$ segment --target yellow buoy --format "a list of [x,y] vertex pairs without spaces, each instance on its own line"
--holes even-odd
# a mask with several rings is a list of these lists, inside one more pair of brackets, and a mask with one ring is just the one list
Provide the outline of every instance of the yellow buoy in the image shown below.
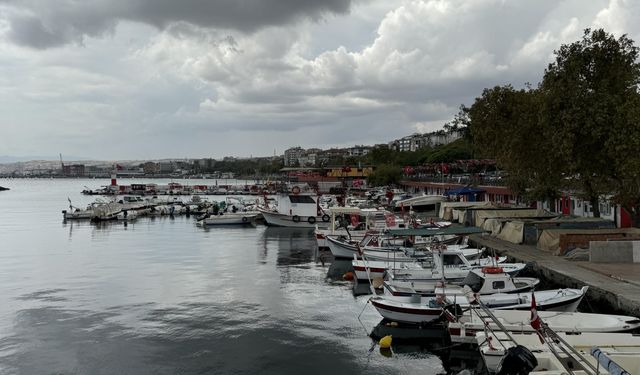
[[387,335],[380,339],[379,344],[381,349],[388,349],[391,347],[392,341],[392,337],[391,335]]

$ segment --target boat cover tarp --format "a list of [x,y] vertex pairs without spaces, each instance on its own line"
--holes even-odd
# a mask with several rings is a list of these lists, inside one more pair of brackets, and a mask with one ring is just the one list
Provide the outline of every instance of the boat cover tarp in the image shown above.
[[497,236],[500,232],[505,221],[506,220],[500,219],[486,219],[484,223],[483,224],[483,229],[490,231],[492,236]]
[[439,217],[445,220],[450,221],[455,221],[459,218],[456,216],[454,219],[454,211],[456,211],[455,215],[457,215],[459,211],[472,207],[490,207],[492,206],[491,202],[442,202],[440,206]]
[[537,247],[538,249],[556,254],[560,254],[560,237],[564,234],[587,235],[610,234],[614,234],[623,233],[629,236],[640,236],[640,228],[617,228],[615,229],[549,229],[543,230],[538,240]]
[[486,219],[493,218],[538,218],[547,216],[552,217],[542,209],[518,209],[512,210],[506,209],[502,210],[489,209],[485,210],[475,210],[475,226],[481,227]]
[[398,229],[388,230],[387,233],[391,235],[400,236],[425,236],[448,235],[463,235],[483,233],[487,232],[483,228],[469,227],[447,227],[449,228],[433,229],[420,228],[410,229]]
[[498,238],[512,243],[519,244],[523,242],[523,237],[524,221],[515,220],[513,221],[509,221],[504,223],[501,230],[496,237]]
[[360,208],[356,207],[350,207],[346,206],[348,207],[332,207],[328,209],[330,213],[337,214],[342,214],[346,213],[351,214],[351,213],[356,214],[360,214],[362,210]]

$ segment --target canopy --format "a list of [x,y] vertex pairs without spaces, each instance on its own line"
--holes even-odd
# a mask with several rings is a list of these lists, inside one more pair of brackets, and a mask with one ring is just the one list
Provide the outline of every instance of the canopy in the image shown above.
[[444,194],[445,196],[458,195],[467,195],[481,193],[485,192],[485,190],[465,186],[465,187],[454,189],[448,189]]
[[345,207],[338,206],[336,207],[331,207],[327,210],[331,213],[336,214],[346,214],[344,213],[350,214],[357,213],[355,214],[360,214],[362,210],[360,208],[347,206]]

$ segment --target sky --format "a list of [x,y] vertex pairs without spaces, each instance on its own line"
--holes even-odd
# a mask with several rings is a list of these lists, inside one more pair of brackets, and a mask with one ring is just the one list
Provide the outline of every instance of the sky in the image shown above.
[[485,87],[508,84],[518,87],[538,83],[560,45],[581,39],[584,28],[601,27],[617,36],[628,34],[634,41],[640,38],[640,2],[631,0],[369,0],[0,0],[0,155],[71,155],[104,160],[268,156],[294,146],[327,148],[385,143],[409,134],[438,130],[453,117],[461,104],[470,105]]

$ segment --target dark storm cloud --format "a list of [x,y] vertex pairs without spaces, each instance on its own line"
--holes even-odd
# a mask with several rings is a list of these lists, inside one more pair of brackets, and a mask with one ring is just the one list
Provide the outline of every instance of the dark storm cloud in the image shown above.
[[81,42],[85,36],[98,36],[111,31],[118,21],[125,20],[144,23],[163,29],[174,23],[183,22],[206,28],[218,28],[235,30],[246,33],[251,33],[265,27],[291,23],[303,18],[318,20],[326,13],[345,13],[349,11],[351,0],[156,0],[88,0],[80,2],[73,0],[60,1],[38,0],[19,1],[15,0],[0,0],[0,5],[5,4],[4,16],[8,19],[10,29],[7,36],[15,43],[35,48],[53,47],[74,42]]

